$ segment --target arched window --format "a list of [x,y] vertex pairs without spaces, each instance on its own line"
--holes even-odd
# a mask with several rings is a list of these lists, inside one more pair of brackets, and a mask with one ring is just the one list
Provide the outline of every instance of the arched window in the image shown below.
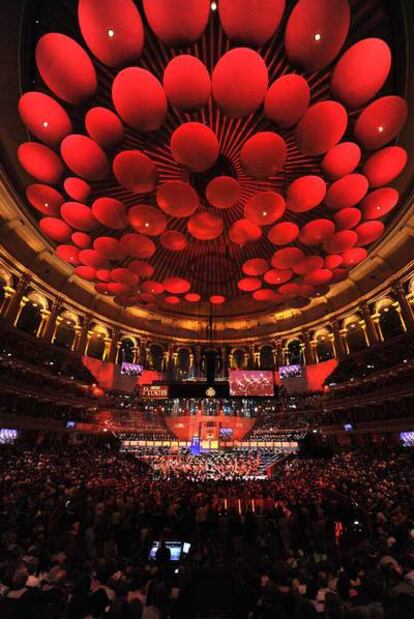
[[245,354],[243,350],[241,349],[237,349],[233,352],[232,363],[232,369],[244,369],[245,367]]
[[382,335],[385,340],[399,335],[405,332],[401,320],[400,314],[392,302],[389,304],[384,304],[380,307],[378,311],[379,317],[379,323]]
[[322,362],[334,358],[334,350],[331,333],[326,329],[324,329],[319,332],[315,334],[316,346],[316,350],[318,362]]
[[150,346],[148,364],[150,369],[161,372],[163,363],[163,350],[161,346],[154,344]]
[[22,309],[16,326],[23,331],[29,334],[33,335],[37,335],[40,326],[42,322],[42,318],[41,309],[40,305],[35,301],[29,300]]
[[177,378],[182,378],[180,379],[188,378],[190,369],[190,354],[188,349],[181,349],[178,351],[177,362]]
[[122,365],[122,362],[134,363],[135,359],[135,344],[133,340],[129,338],[123,338],[121,341],[121,345],[119,349],[118,354],[117,363]]
[[348,319],[344,325],[346,329],[346,339],[349,353],[359,352],[367,347],[367,344],[364,330],[361,324],[361,320],[359,316],[353,316]]
[[263,346],[260,351],[260,369],[265,370],[274,370],[274,358],[272,348],[271,346]]
[[53,342],[56,345],[69,350],[72,350],[75,338],[76,332],[76,321],[72,315],[68,313],[64,313],[61,317],[61,321],[57,325],[55,335]]
[[108,331],[104,327],[100,325],[95,325],[90,333],[86,353],[89,356],[100,360],[104,360],[106,348],[106,344],[105,339],[108,339],[109,335]]
[[287,343],[286,361],[287,365],[296,365],[303,364],[303,352],[300,339],[296,338]]

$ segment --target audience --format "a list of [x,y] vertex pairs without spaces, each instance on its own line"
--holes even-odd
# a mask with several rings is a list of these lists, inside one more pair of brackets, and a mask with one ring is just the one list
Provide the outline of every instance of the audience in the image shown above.
[[[272,478],[250,479],[249,469],[235,471],[235,475],[211,475],[229,456],[184,456],[185,468],[173,467],[165,474],[157,457],[140,459],[116,451],[113,447],[72,446],[55,448],[27,448],[17,445],[0,448],[0,617],[58,619],[167,617],[183,619],[201,617],[320,619],[403,619],[414,616],[414,486],[411,453],[397,450],[339,452],[328,460],[297,457],[280,461]],[[152,563],[147,559],[152,540],[191,541],[191,552],[178,568],[161,559]],[[208,473],[199,475],[200,465]]]

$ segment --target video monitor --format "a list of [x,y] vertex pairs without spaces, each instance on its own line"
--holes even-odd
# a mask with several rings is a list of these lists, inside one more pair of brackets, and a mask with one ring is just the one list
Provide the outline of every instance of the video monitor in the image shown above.
[[224,427],[220,428],[219,433],[220,439],[224,440],[228,440],[232,439],[233,435],[233,429],[231,428],[222,428]]
[[[175,562],[179,561],[183,557],[181,556],[189,553],[191,547],[191,544],[187,542],[177,541],[166,541],[165,543],[171,554],[170,562]],[[149,554],[149,560],[156,561],[156,554],[158,549],[160,545],[160,541],[153,541]]]
[[122,362],[120,371],[121,375],[132,376],[139,376],[142,374],[143,370],[143,366],[139,364],[137,364],[126,362]]
[[279,375],[281,380],[284,380],[292,378],[297,378],[302,377],[303,373],[303,366],[296,364],[291,364],[293,365],[283,366],[279,367]]
[[231,370],[229,373],[229,378],[230,396],[249,396],[268,397],[274,395],[274,382],[273,373],[270,371],[255,371]]
[[0,428],[0,444],[4,445],[7,444],[11,444],[15,443],[18,438],[20,432],[16,429],[2,428]]
[[66,422],[66,429],[75,429],[76,425],[76,421],[70,420]]
[[354,429],[352,424],[350,423],[345,423],[344,426],[344,431],[347,432],[352,432],[353,430]]

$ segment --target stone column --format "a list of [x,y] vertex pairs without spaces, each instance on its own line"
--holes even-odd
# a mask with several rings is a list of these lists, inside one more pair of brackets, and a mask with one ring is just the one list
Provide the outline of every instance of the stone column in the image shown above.
[[77,346],[75,350],[81,355],[86,354],[87,348],[89,341],[89,329],[93,319],[91,315],[85,315],[83,321],[78,340]]
[[398,283],[394,286],[393,291],[398,301],[401,312],[402,321],[404,326],[407,331],[412,331],[414,328],[414,317],[412,309],[405,295],[404,289],[401,283]]
[[42,318],[35,337],[39,337],[43,338],[49,321],[51,316],[51,311],[45,308],[43,308],[39,310]]
[[62,305],[62,300],[58,298],[54,300],[50,314],[44,330],[42,336],[43,339],[48,342],[52,342],[55,335],[58,318]]
[[306,364],[314,364],[315,360],[314,351],[311,344],[311,336],[308,330],[303,333],[304,343],[304,349]]
[[31,280],[30,275],[26,274],[22,276],[17,284],[16,289],[9,288],[7,292],[12,295],[4,313],[5,320],[14,326],[16,325],[21,312],[23,308],[27,301],[22,304],[21,303],[25,297],[26,292]]
[[360,305],[360,310],[366,326],[367,337],[369,345],[377,344],[380,340],[378,332],[371,315],[369,307],[366,303]]
[[277,367],[285,365],[284,355],[283,348],[283,344],[282,340],[277,340],[275,343],[276,363]]
[[110,359],[109,360],[110,355],[112,342],[111,338],[104,338],[104,344],[105,342],[104,351],[102,356],[102,360],[105,361],[109,361]]
[[345,355],[345,351],[344,344],[340,330],[339,322],[337,320],[333,320],[332,323],[333,340],[334,346],[334,350],[336,354],[336,357],[341,357]]
[[118,341],[120,333],[119,327],[115,327],[113,330],[112,335],[109,346],[108,358],[107,360],[115,364],[117,361],[118,352],[121,346],[121,342]]

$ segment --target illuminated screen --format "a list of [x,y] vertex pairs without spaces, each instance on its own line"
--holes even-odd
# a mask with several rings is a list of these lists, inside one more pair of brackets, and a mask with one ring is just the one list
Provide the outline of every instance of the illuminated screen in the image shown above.
[[219,434],[221,439],[226,440],[231,439],[233,435],[233,429],[231,428],[220,428]]
[[142,365],[125,362],[122,362],[121,369],[121,375],[134,376],[139,376],[141,375],[143,371],[143,367]]
[[407,431],[405,432],[401,432],[400,434],[400,438],[402,446],[407,447],[414,447],[414,432]]
[[297,378],[302,377],[303,371],[303,366],[299,365],[294,364],[294,365],[283,366],[279,367],[279,375],[281,380],[283,380],[291,378]]
[[17,429],[1,428],[0,429],[0,444],[11,444],[15,442],[17,440],[19,433]]
[[[166,541],[166,546],[170,551],[171,561],[179,561],[181,557],[183,550],[183,542],[179,541]],[[156,560],[156,554],[159,547],[159,541],[154,541],[149,554],[149,558],[152,562]],[[187,546],[191,546],[188,543]]]
[[273,373],[270,371],[251,371],[235,370],[229,372],[229,378],[230,396],[274,396],[274,386]]

